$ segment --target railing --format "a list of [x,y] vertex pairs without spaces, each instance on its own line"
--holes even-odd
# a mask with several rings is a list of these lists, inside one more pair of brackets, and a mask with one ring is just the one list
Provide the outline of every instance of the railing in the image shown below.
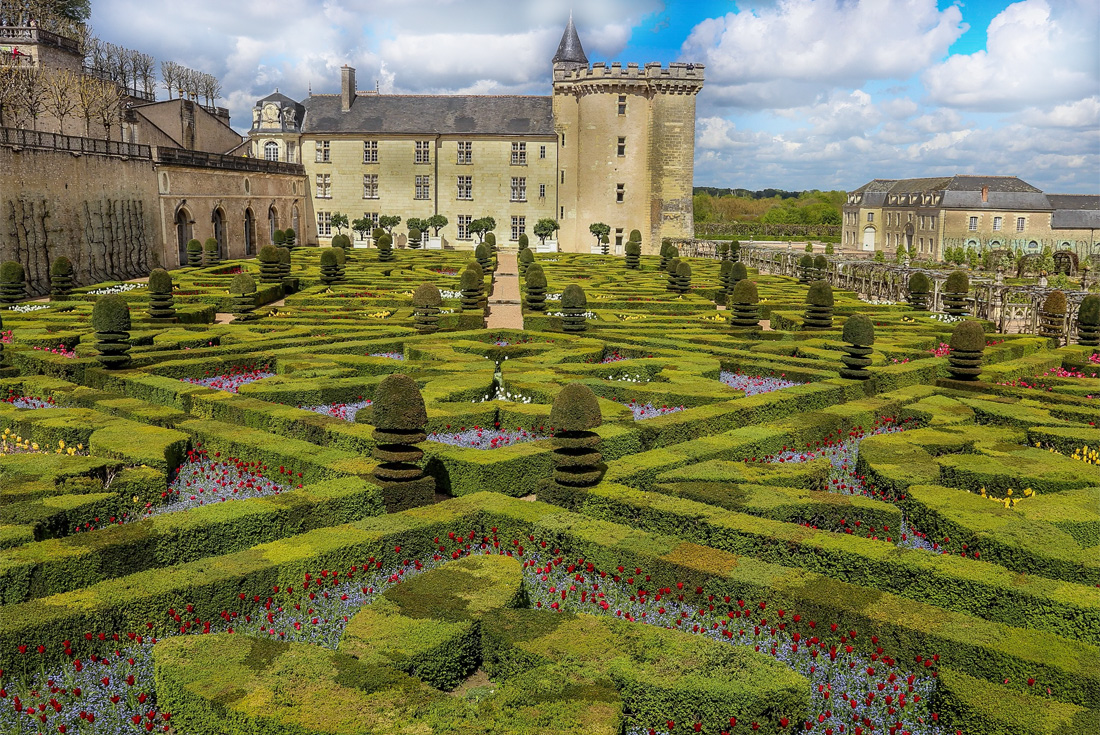
[[296,175],[305,175],[304,165],[260,159],[187,150],[186,149],[156,146],[156,156],[159,163],[164,164],[210,168],[228,170],[264,173],[274,173]]
[[84,154],[148,159],[152,158],[151,148],[147,145],[92,138],[72,136],[23,129],[2,127],[0,131],[0,145],[15,147],[64,151],[76,154]]
[[32,43],[49,45],[79,54],[79,44],[74,40],[34,27],[0,27],[0,43],[7,44],[23,44]]
[[109,82],[113,83],[121,89],[124,94],[132,98],[148,102],[156,102],[156,95],[155,91],[147,91],[126,85],[118,81],[112,77],[111,73],[101,68],[84,65],[83,70],[84,74]]

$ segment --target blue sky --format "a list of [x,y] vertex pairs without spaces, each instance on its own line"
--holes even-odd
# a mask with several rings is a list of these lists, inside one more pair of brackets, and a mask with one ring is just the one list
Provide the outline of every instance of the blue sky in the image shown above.
[[1100,4],[1094,0],[966,0],[763,0],[756,2],[661,0],[368,0],[260,0],[167,2],[163,0],[94,0],[92,25],[102,38],[215,74],[222,80],[227,104],[239,129],[248,126],[252,103],[275,88],[295,98],[337,90],[341,64],[356,66],[360,88],[405,93],[548,94],[551,58],[571,8],[590,61],[689,61],[706,64],[706,84],[697,99],[695,184],[750,188],[854,188],[869,179],[962,173],[1015,174],[1048,191],[1100,193]]

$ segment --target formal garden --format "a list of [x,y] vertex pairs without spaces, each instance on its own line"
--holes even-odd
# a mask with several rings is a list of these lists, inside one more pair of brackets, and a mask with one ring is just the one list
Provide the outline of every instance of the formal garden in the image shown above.
[[[622,256],[497,251],[488,236],[475,252],[382,248],[264,247],[256,259],[219,262],[196,250],[191,266],[132,282],[74,286],[71,264],[54,262],[50,298],[28,301],[21,265],[0,266],[0,733],[455,733],[820,733],[826,735],[1047,735],[1095,732],[1100,718],[1100,411],[1100,298],[1045,295],[1039,333],[1002,334],[974,315],[974,294],[962,271],[930,299],[928,277],[906,283],[907,300],[887,301],[830,286],[821,262],[791,275],[761,272],[726,247],[715,257],[641,256],[633,238]],[[492,296],[504,279],[519,279],[523,329],[486,328]]]

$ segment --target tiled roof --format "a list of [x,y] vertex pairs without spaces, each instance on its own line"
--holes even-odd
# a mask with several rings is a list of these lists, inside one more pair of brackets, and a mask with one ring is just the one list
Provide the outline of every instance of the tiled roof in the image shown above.
[[346,133],[399,134],[463,134],[517,136],[555,136],[550,96],[407,95],[359,94],[348,112],[341,112],[340,95],[314,95],[303,101],[306,111],[303,132],[307,134]]

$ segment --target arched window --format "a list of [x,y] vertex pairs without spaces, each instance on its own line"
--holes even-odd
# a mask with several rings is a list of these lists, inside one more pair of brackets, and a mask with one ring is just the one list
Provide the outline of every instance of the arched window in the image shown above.
[[279,161],[279,146],[277,142],[273,141],[269,141],[264,144],[264,159],[270,161]]
[[255,251],[255,229],[253,211],[249,208],[245,210],[244,223],[245,256],[252,256]]
[[226,232],[225,213],[220,207],[213,210],[212,217],[212,221],[214,236],[218,244],[218,254],[220,260],[226,258]]
[[[299,220],[299,211],[297,203],[294,203],[292,210],[292,228],[295,232],[295,233],[300,233]],[[300,239],[301,235],[299,234],[298,236]]]
[[1036,251],[1040,248],[1038,242],[1033,240],[1028,243],[1028,250],[1032,251]]
[[269,242],[274,242],[274,234],[278,226],[278,212],[274,205],[269,207],[268,217],[269,221]]
[[188,241],[193,237],[193,233],[191,216],[187,209],[182,207],[176,212],[175,222],[177,238],[179,263],[179,267],[185,266],[187,262],[187,255],[186,246]]

